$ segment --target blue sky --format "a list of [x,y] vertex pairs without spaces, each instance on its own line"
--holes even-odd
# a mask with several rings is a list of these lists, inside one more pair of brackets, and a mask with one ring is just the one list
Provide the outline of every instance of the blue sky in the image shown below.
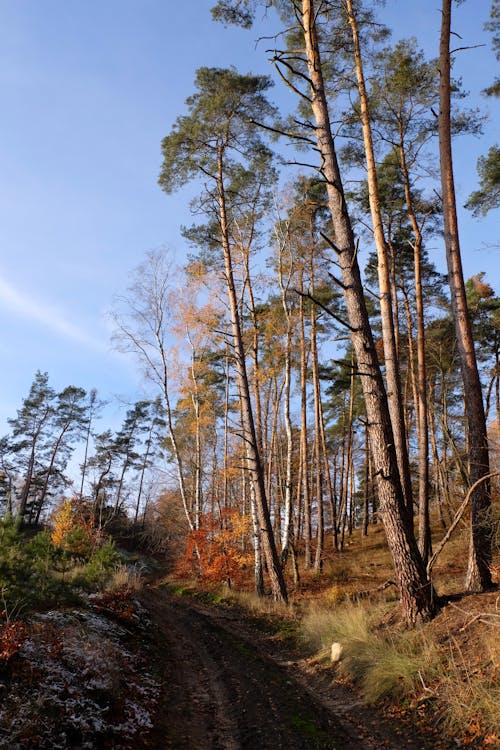
[[[266,59],[265,44],[255,45],[256,36],[269,32],[264,22],[260,29],[245,32],[212,24],[209,11],[213,0],[196,0],[180,3],[169,0],[0,0],[0,316],[2,335],[0,339],[0,434],[8,416],[14,416],[29,388],[36,370],[48,371],[52,386],[59,389],[69,384],[98,389],[101,398],[110,399],[116,394],[130,401],[141,395],[141,377],[133,362],[111,350],[110,323],[106,316],[115,295],[125,292],[132,269],[140,263],[146,251],[168,244],[181,262],[185,251],[178,225],[190,222],[186,193],[165,197],[156,184],[161,161],[160,142],[184,107],[197,67],[235,65],[242,70],[273,73]],[[454,28],[464,37],[459,45],[484,43],[488,46],[461,53],[455,70],[463,76],[465,88],[476,94],[494,78],[495,61],[482,27],[490,9],[488,0],[468,0],[456,10]],[[488,247],[498,241],[498,210],[481,222],[461,213],[462,246],[466,276],[482,270],[500,294],[500,250]],[[388,1],[383,14],[395,30],[395,37],[414,35],[430,55],[437,52],[440,19],[437,0],[414,1]],[[455,165],[459,200],[462,204],[476,184],[475,159],[498,139],[499,103],[474,97],[490,117],[483,139],[463,138],[456,145]],[[436,243],[432,259],[443,269],[444,250]],[[285,96],[277,85],[275,99]]]

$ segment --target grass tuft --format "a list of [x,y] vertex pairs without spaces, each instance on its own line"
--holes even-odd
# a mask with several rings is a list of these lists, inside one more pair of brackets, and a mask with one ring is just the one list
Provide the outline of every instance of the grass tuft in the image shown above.
[[439,662],[438,650],[418,631],[387,631],[376,627],[386,609],[386,605],[368,607],[362,604],[349,603],[332,610],[313,610],[301,621],[305,637],[325,658],[329,656],[332,642],[340,642],[343,647],[342,657],[338,667],[341,674],[360,686],[367,701],[371,702],[387,697],[396,698],[407,694],[419,683],[422,670],[435,671]]
[[106,591],[114,591],[126,589],[130,591],[139,591],[142,589],[144,581],[140,572],[136,567],[125,564],[119,564],[115,570],[111,574],[105,586]]
[[464,726],[480,728],[482,733],[490,733],[500,738],[500,686],[498,678],[499,659],[498,638],[498,629],[487,631],[482,634],[478,649],[492,657],[489,661],[475,668],[471,668],[455,640],[439,682],[438,695],[445,708],[443,720],[445,728],[451,733],[459,732]]
[[497,623],[490,618],[489,627],[479,630],[474,648],[476,663],[472,665],[469,653],[466,658],[452,632],[444,638],[449,644],[449,651],[443,650],[443,634],[437,635],[433,628],[424,626],[408,630],[387,627],[387,604],[359,603],[347,603],[331,608],[314,607],[302,618],[301,627],[303,636],[313,648],[319,658],[329,659],[333,641],[342,644],[342,657],[335,667],[339,676],[345,677],[358,686],[367,702],[375,702],[382,699],[401,700],[416,700],[416,706],[422,698],[432,698],[444,729],[451,736],[464,736],[465,731],[472,741],[497,741],[500,736],[500,688],[498,680],[499,652]]
[[270,597],[259,597],[255,592],[249,591],[237,591],[233,589],[226,589],[225,591],[227,598],[233,601],[251,614],[259,616],[277,616],[290,617],[290,608],[281,602],[277,602]]

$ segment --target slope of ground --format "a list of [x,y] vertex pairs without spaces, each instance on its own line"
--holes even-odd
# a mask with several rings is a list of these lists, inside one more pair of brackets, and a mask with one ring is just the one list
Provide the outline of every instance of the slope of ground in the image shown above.
[[321,673],[300,651],[279,639],[261,619],[250,618],[238,607],[216,606],[188,597],[173,597],[167,587],[146,588],[141,597],[142,604],[121,598],[105,601],[91,601],[89,607],[50,612],[32,617],[20,648],[4,668],[1,681],[0,746],[9,750],[70,750],[98,748],[173,750],[261,750],[281,748],[288,750],[348,750],[407,747],[416,750],[441,747],[430,733],[424,734],[410,723],[387,721],[379,712],[366,709],[352,691],[333,685],[326,672]]
[[396,720],[364,705],[352,689],[333,682],[331,673],[321,668],[289,641],[285,643],[259,619],[249,618],[237,607],[214,606],[189,597],[174,597],[168,594],[168,589],[160,587],[146,591],[140,599],[150,612],[155,627],[163,684],[156,735],[152,746],[183,750],[221,749],[286,748],[290,750],[313,750],[317,748],[338,748],[343,750],[388,748],[420,750],[457,747],[455,743],[438,739],[437,733],[401,716]]
[[[423,666],[418,683],[400,700],[368,707],[358,686],[353,688],[331,663],[320,662],[299,636],[304,616],[317,608],[336,618],[347,600],[359,599],[370,611],[382,602],[390,617],[377,626],[397,637],[397,593],[393,586],[382,587],[392,573],[382,528],[371,529],[367,539],[355,533],[341,553],[328,553],[322,574],[304,571],[300,586],[291,589],[291,607],[264,618],[260,600],[256,614],[236,596],[216,604],[217,595],[198,595],[196,586],[189,596],[174,595],[172,585],[150,582],[137,597],[131,590],[85,597],[80,605],[32,615],[24,622],[3,626],[0,653],[0,748],[15,750],[78,750],[98,748],[124,750],[236,750],[276,748],[302,750],[403,748],[445,750],[458,747],[498,749],[498,697],[500,592],[463,597],[461,590],[465,563],[463,534],[450,542],[436,565],[435,582],[444,603],[437,617],[422,631],[454,665],[454,674],[443,669],[429,681]],[[446,705],[454,702],[454,719],[445,716]]]

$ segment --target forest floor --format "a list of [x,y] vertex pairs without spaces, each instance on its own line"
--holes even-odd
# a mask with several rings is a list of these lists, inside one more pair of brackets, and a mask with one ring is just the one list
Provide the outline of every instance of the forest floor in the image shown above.
[[[234,601],[212,601],[207,593],[175,587],[167,581],[147,584],[140,592],[89,597],[86,605],[36,614],[26,621],[26,629],[17,633],[16,653],[0,670],[0,747],[9,750],[207,750],[402,750],[448,750],[455,747],[496,748],[495,738],[446,737],[431,701],[418,699],[413,706],[366,705],[354,688],[336,677],[331,665],[314,659],[287,619],[253,614]],[[446,606],[432,623],[436,638],[454,636],[465,655],[471,654],[469,663],[473,669],[496,669],[499,665],[482,663],[475,643],[486,611],[498,612],[499,592],[466,597]]]
[[[18,615],[2,613],[7,622],[0,640],[0,750],[280,750],[449,750],[453,748],[500,749],[498,722],[493,719],[485,731],[481,703],[474,704],[476,693],[468,688],[479,683],[490,696],[489,706],[498,694],[500,591],[466,596],[461,593],[464,568],[463,538],[450,543],[436,570],[438,593],[448,601],[433,620],[425,625],[423,635],[460,668],[453,676],[441,673],[433,683],[426,678],[401,698],[369,705],[356,687],[348,683],[328,660],[322,660],[304,638],[303,620],[315,607],[336,617],[344,603],[362,598],[369,610],[377,606],[377,597],[384,596],[390,615],[389,629],[397,638],[397,593],[393,587],[365,599],[366,589],[376,592],[392,573],[382,529],[374,528],[367,539],[354,538],[344,552],[337,553],[319,575],[304,570],[301,585],[292,591],[292,605],[284,611],[267,609],[260,599],[257,608],[240,596],[177,581],[157,569],[138,591],[122,590],[81,597],[79,601],[17,619]],[[448,678],[456,692],[457,712],[452,726],[444,715],[448,698],[440,693]]]
[[[173,750],[278,750],[327,750],[382,749],[445,750],[462,746],[460,739],[444,736],[439,726],[425,712],[366,706],[351,686],[333,678],[332,670],[307,654],[294,638],[285,639],[264,618],[251,618],[237,607],[208,604],[192,597],[173,596],[162,586],[148,589],[140,599],[150,613],[156,634],[158,662],[161,672],[162,692],[151,747]],[[449,617],[462,621],[459,609],[447,613]],[[485,607],[485,598],[477,597],[481,607]],[[467,741],[468,746],[483,747]]]

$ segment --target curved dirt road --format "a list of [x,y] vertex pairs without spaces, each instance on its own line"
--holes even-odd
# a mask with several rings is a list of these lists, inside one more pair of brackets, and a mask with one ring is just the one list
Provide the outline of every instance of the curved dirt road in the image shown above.
[[286,661],[281,653],[276,657],[270,640],[239,615],[170,595],[161,587],[147,590],[141,598],[151,617],[156,634],[155,654],[161,674],[163,689],[151,747],[160,750],[319,750],[378,750],[385,748],[423,750],[437,745],[405,732],[398,732],[380,722],[370,725],[367,712],[351,698],[350,705],[339,703],[332,692],[308,679],[296,661]]

